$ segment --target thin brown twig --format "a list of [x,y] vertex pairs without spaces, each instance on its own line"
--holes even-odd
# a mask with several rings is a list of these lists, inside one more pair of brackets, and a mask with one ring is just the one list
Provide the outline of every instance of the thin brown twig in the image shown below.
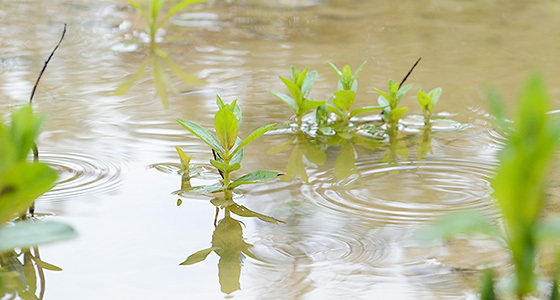
[[43,67],[37,79],[32,91],[30,98],[29,103],[32,103],[36,90],[36,89],[43,74],[48,64],[64,38],[66,31],[67,24],[65,22],[63,31],[60,40],[52,51],[48,58],[45,62]]
[[399,85],[399,88],[403,87],[402,86],[405,82],[414,69],[420,61],[422,58],[423,57],[419,57],[417,61],[416,61],[412,67],[408,72],[404,78],[402,80]]

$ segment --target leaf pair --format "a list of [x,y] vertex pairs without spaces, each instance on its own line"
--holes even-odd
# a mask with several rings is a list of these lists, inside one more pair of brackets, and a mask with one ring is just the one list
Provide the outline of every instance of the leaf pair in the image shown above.
[[380,95],[378,98],[378,103],[383,109],[383,113],[385,117],[387,123],[392,124],[397,124],[404,114],[404,112],[408,110],[409,107],[397,108],[399,103],[401,99],[412,86],[411,84],[405,86],[401,88],[397,82],[396,84],[393,80],[389,80],[388,84],[389,92],[387,93],[375,88],[373,89]]
[[429,124],[431,118],[433,113],[434,108],[436,105],[440,97],[442,92],[442,88],[435,88],[426,94],[423,90],[418,90],[418,101],[422,109],[425,122],[425,124]]
[[358,68],[354,74],[352,74],[352,71],[349,65],[345,65],[341,72],[333,63],[329,62],[329,64],[333,70],[337,75],[339,79],[337,86],[338,86],[338,90],[343,90],[357,92],[357,78],[360,73],[367,62],[365,60]]
[[285,102],[295,113],[299,124],[301,121],[301,117],[310,110],[314,109],[321,105],[325,104],[325,101],[316,101],[309,98],[309,94],[317,75],[317,71],[308,72],[308,67],[302,71],[297,71],[292,65],[291,69],[292,73],[292,81],[280,76],[279,77],[289,90],[290,96],[276,91],[268,90],[268,92]]

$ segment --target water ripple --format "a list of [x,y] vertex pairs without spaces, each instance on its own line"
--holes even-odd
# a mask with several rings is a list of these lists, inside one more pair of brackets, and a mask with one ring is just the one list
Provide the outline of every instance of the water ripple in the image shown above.
[[334,176],[334,171],[330,170],[315,174],[312,184],[302,187],[302,191],[307,198],[321,206],[343,213],[369,219],[387,224],[412,224],[431,220],[445,212],[461,209],[475,209],[487,214],[492,209],[489,200],[491,191],[490,184],[488,180],[492,173],[494,163],[443,157],[438,160],[403,162],[396,166],[380,163],[371,159],[357,163],[356,168],[359,174],[337,182],[330,182]]
[[94,195],[111,192],[116,190],[120,187],[122,182],[121,165],[117,162],[107,159],[102,159],[82,153],[68,152],[63,153],[41,150],[40,155],[40,161],[48,164],[59,173],[59,178],[55,187],[40,198],[41,200],[54,202],[59,201],[64,201],[73,198]]

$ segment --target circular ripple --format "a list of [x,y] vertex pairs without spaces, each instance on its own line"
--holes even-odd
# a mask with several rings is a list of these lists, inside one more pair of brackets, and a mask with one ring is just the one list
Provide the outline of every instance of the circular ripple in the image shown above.
[[486,214],[495,212],[489,200],[491,192],[490,184],[488,180],[493,171],[493,164],[489,162],[478,163],[474,161],[445,158],[435,161],[403,162],[396,166],[391,166],[371,160],[358,162],[356,168],[358,175],[351,175],[348,179],[332,183],[328,181],[335,177],[333,169],[316,175],[314,182],[310,185],[301,188],[307,198],[321,206],[346,214],[362,218],[366,218],[386,224],[414,224],[431,220],[447,212],[460,209],[472,209],[481,211]]
[[366,233],[361,235],[349,230],[349,228],[332,231],[317,230],[311,226],[298,226],[296,232],[271,233],[265,238],[255,244],[254,252],[259,258],[268,263],[278,264],[296,260],[308,260],[313,263],[330,262],[343,260],[344,261],[359,263],[367,262],[370,264],[374,264],[387,256],[390,251],[390,246],[388,242],[373,232]]
[[59,178],[55,187],[41,197],[40,200],[53,201],[64,201],[72,198],[95,195],[103,193],[107,193],[118,189],[122,181],[121,167],[118,163],[108,160],[103,160],[81,153],[57,153],[41,150],[40,155],[40,161],[48,164],[59,173]]

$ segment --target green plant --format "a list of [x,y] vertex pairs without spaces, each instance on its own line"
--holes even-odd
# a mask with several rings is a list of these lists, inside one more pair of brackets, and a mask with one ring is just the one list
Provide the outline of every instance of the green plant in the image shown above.
[[418,90],[418,100],[422,110],[424,119],[425,126],[429,125],[433,112],[434,108],[436,105],[440,97],[442,92],[442,88],[435,88],[426,94],[423,90]]
[[397,124],[404,114],[408,109],[408,107],[402,107],[398,108],[398,105],[402,98],[406,93],[412,86],[411,84],[401,87],[400,88],[400,84],[396,83],[392,80],[389,80],[388,85],[388,94],[378,89],[374,88],[375,91],[380,94],[378,101],[379,105],[383,107],[383,113],[385,120],[392,128],[396,128]]
[[238,137],[238,124],[241,119],[241,110],[235,99],[231,104],[225,104],[218,95],[217,102],[219,109],[215,114],[214,123],[214,127],[216,135],[211,134],[208,130],[197,124],[190,121],[180,119],[176,119],[180,124],[208,145],[212,150],[214,154],[214,159],[209,160],[211,164],[218,169],[222,177],[222,181],[212,185],[199,187],[190,191],[198,193],[206,194],[223,191],[225,200],[232,202],[232,194],[234,189],[243,184],[253,184],[267,182],[278,176],[278,172],[262,170],[246,174],[232,181],[231,173],[240,169],[243,156],[243,148],[251,142],[271,129],[275,125],[272,124],[260,127],[243,140]]
[[134,0],[126,0],[129,4],[135,8],[141,15],[148,25],[147,32],[150,37],[151,45],[155,45],[155,36],[158,30],[166,23],[168,19],[174,15],[179,11],[184,8],[191,5],[199,3],[206,2],[206,0],[184,0],[180,2],[171,8],[168,12],[161,20],[159,19],[161,11],[166,0],[151,0],[147,11],[140,5]]
[[333,70],[339,78],[338,85],[337,83],[338,90],[343,90],[356,92],[358,84],[357,83],[357,78],[360,73],[367,62],[365,60],[358,68],[354,74],[352,74],[352,71],[349,65],[345,65],[341,72],[333,63],[329,62],[329,64]]
[[538,249],[547,241],[557,239],[560,235],[560,219],[541,219],[547,196],[548,175],[560,140],[560,122],[547,113],[550,108],[550,102],[542,78],[536,75],[530,77],[522,93],[515,122],[511,124],[505,122],[504,106],[496,93],[491,93],[489,99],[502,130],[506,132],[508,139],[499,156],[499,167],[492,181],[493,195],[503,218],[503,231],[478,213],[464,212],[445,217],[439,221],[428,235],[447,238],[459,233],[480,232],[504,242],[504,246],[509,250],[512,262],[515,268],[514,293],[517,299],[523,299],[534,291],[537,275],[535,271]]
[[11,226],[5,226],[6,223],[23,214],[28,207],[33,203],[35,199],[49,190],[54,186],[58,177],[57,173],[46,164],[37,162],[28,162],[27,159],[35,140],[39,133],[44,117],[35,115],[30,105],[26,105],[12,112],[10,126],[0,120],[0,144],[2,148],[0,152],[0,253],[10,251],[15,248],[28,248],[39,244],[72,238],[76,235],[70,226],[52,221],[34,222],[30,220],[16,222]]
[[296,115],[296,122],[301,126],[303,114],[304,115],[311,110],[325,104],[325,101],[316,101],[308,97],[317,75],[317,71],[308,72],[308,67],[302,71],[297,71],[292,65],[291,69],[292,77],[292,81],[280,76],[279,77],[289,90],[291,96],[275,91],[269,90],[267,91],[286,103],[293,110]]

